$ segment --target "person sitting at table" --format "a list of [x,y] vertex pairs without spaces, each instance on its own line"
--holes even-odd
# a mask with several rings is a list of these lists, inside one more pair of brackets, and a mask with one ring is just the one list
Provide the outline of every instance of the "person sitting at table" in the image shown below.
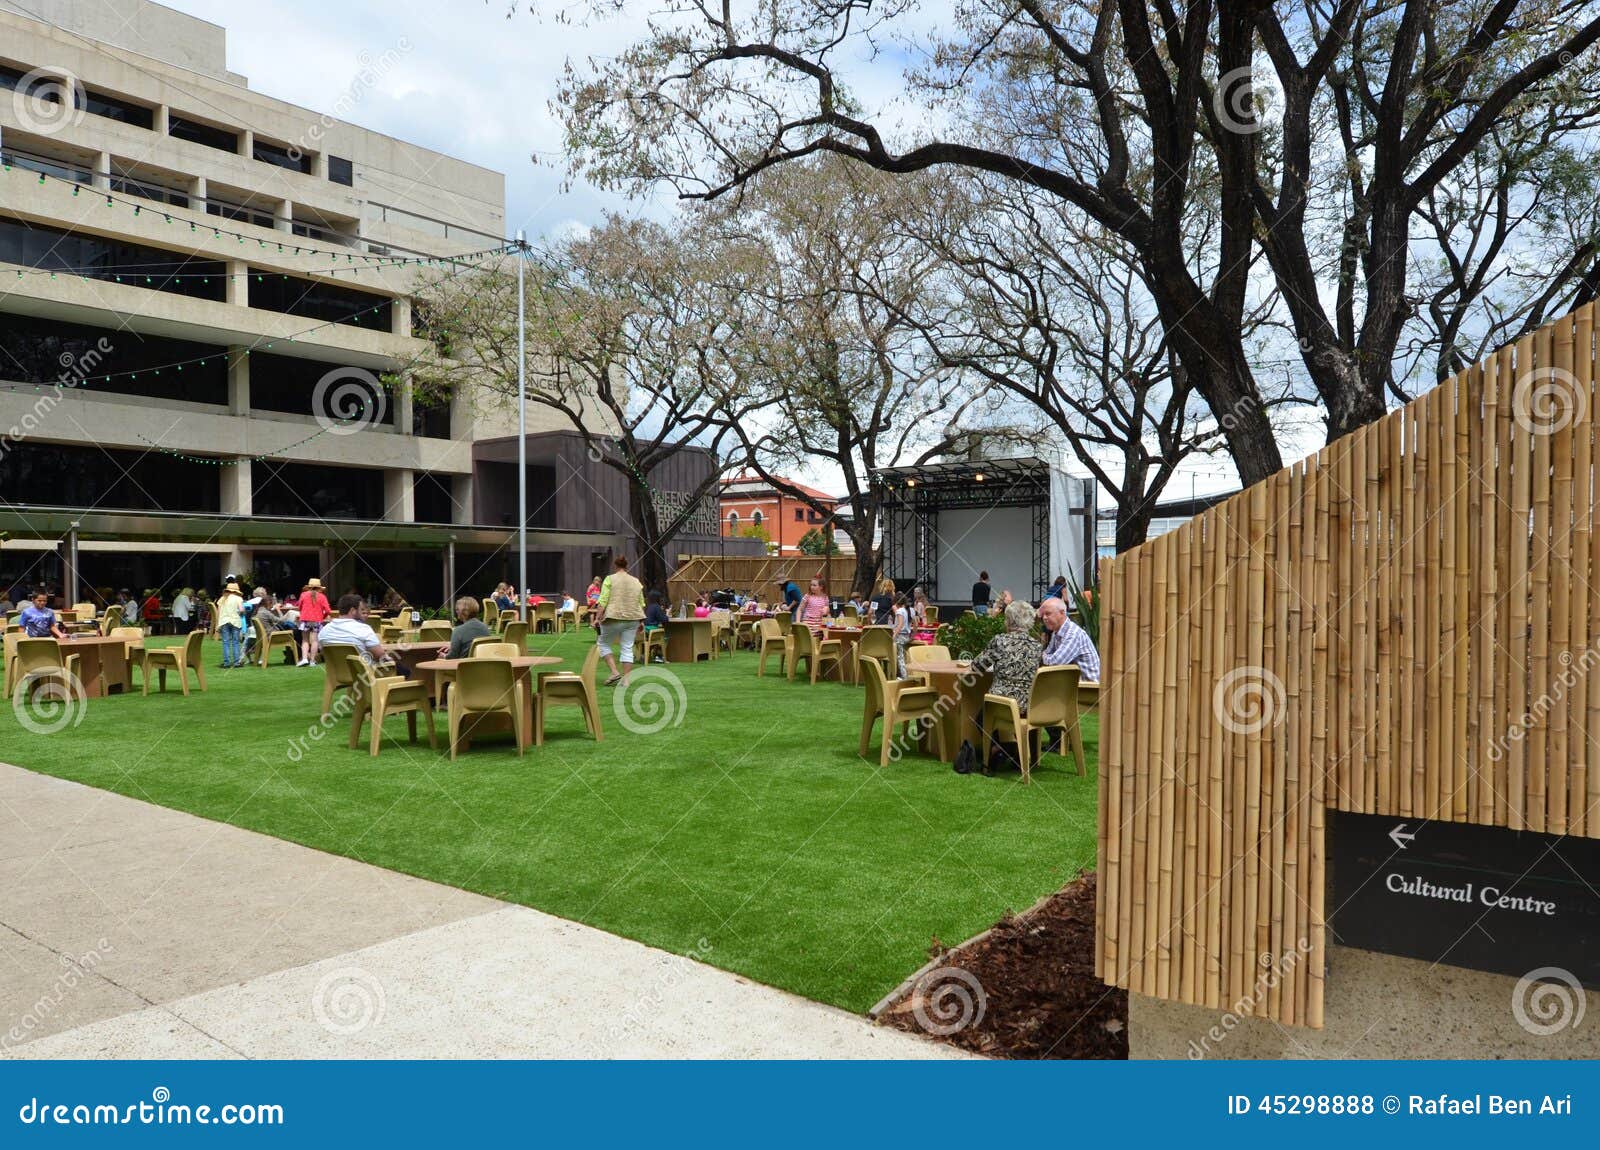
[[1100,675],[1100,661],[1094,645],[1087,632],[1069,618],[1065,604],[1059,597],[1048,597],[1041,603],[1038,613],[1045,632],[1045,643],[1042,654],[1042,664],[1048,666],[1073,665],[1079,668],[1081,680],[1098,682]]
[[703,594],[697,597],[693,612],[694,618],[709,618],[712,609],[706,597]]
[[476,639],[490,636],[494,633],[479,617],[480,610],[477,600],[471,597],[457,598],[454,608],[455,618],[459,621],[452,631],[449,643],[439,648],[438,657],[443,658],[457,659],[469,656],[472,644]]
[[[1036,614],[1032,604],[1020,600],[1012,603],[1005,611],[1005,631],[991,639],[973,661],[973,668],[982,671],[993,671],[994,678],[988,694],[1007,697],[1016,701],[1020,715],[1025,717],[1035,675],[1041,663],[1044,646],[1030,635]],[[992,770],[986,756],[983,773],[991,774]]]
[[124,588],[117,593],[116,604],[122,608],[121,618],[126,626],[139,626],[139,604],[129,589]]
[[601,593],[601,582],[600,577],[596,576],[591,581],[586,591],[586,602],[592,608],[598,605]]
[[926,593],[920,585],[913,589],[911,608],[912,622],[919,627],[927,624],[927,609],[929,605]]
[[285,617],[281,611],[275,595],[265,587],[257,587],[253,594],[256,602],[253,617],[261,622],[267,631],[287,631],[294,639],[293,647],[284,653],[286,665],[294,665],[298,660],[298,656],[300,640],[294,624]]
[[819,631],[831,614],[831,601],[827,593],[825,581],[820,577],[814,577],[809,584],[807,593],[800,602],[796,621],[807,626],[814,632]]
[[750,595],[745,598],[742,608],[743,613],[750,616],[755,616],[761,613],[760,603],[754,595]]
[[648,593],[644,619],[644,626],[647,632],[663,627],[667,624],[669,617],[668,613],[662,602],[661,592],[652,590]]
[[993,602],[988,611],[989,617],[1002,617],[1007,609],[1014,600],[1012,593],[1008,590],[1003,590],[999,596]]
[[68,636],[64,628],[59,624],[55,611],[48,607],[49,595],[42,589],[35,593],[30,603],[24,605],[17,621],[22,627],[24,635],[31,638],[53,638],[64,641]]
[[387,613],[397,612],[405,606],[405,600],[393,586],[387,588],[382,601],[382,610]]
[[159,593],[154,589],[147,589],[140,611],[140,616],[153,635],[159,633],[163,622],[162,602]]
[[559,612],[576,612],[577,606],[575,599],[567,592],[561,591]]
[[[364,662],[374,665],[395,662],[367,621],[366,601],[357,593],[345,593],[337,601],[338,616],[323,623],[319,632],[319,646],[330,644],[347,644],[356,646]],[[396,663],[396,670],[403,674],[407,673],[404,666]]]

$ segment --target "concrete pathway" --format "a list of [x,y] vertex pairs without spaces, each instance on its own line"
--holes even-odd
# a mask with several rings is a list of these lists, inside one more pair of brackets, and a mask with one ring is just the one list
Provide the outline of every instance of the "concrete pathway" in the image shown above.
[[26,1058],[317,1057],[941,1058],[957,1052],[705,965],[558,918],[138,801],[0,764],[0,1056]]

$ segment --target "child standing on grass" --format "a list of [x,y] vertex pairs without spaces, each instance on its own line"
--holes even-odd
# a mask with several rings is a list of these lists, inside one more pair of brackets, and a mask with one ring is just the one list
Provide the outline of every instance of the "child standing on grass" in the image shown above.
[[217,601],[217,614],[223,650],[223,668],[242,667],[244,663],[242,641],[244,600],[238,583],[229,582]]
[[911,615],[906,595],[901,593],[894,596],[892,617],[893,635],[896,652],[897,678],[906,678],[906,653],[912,634]]

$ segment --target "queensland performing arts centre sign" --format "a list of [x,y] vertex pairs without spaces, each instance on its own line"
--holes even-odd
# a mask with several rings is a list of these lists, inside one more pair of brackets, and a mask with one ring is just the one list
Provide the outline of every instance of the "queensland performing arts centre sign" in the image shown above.
[[1559,968],[1589,987],[1600,988],[1600,841],[1474,825],[1330,811],[1329,833],[1332,867],[1330,926],[1335,941],[1342,945],[1474,969],[1521,976],[1545,968]]

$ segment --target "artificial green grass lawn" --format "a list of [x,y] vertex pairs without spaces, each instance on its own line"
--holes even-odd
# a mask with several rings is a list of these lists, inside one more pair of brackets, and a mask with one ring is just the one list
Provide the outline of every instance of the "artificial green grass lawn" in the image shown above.
[[[863,700],[859,687],[756,677],[753,653],[670,669],[684,686],[682,723],[651,734],[631,734],[616,717],[612,689],[600,688],[605,742],[590,740],[575,707],[550,711],[546,743],[518,759],[507,735],[486,737],[452,764],[443,750],[444,715],[440,712],[441,753],[406,743],[404,718],[389,719],[380,757],[346,749],[347,719],[314,741],[323,678],[321,667],[219,670],[220,648],[208,643],[206,694],[137,694],[90,700],[82,723],[50,735],[31,734],[8,715],[0,732],[0,760],[538,909],[672,951],[853,1011],[864,1011],[924,961],[933,938],[953,945],[1058,888],[1094,861],[1096,724],[1086,721],[1091,773],[1080,779],[1067,759],[1048,754],[1025,788],[1017,775],[959,776],[937,760],[914,751],[883,769],[856,754]],[[593,632],[531,639],[534,651],[564,656],[563,670],[577,670]]]

